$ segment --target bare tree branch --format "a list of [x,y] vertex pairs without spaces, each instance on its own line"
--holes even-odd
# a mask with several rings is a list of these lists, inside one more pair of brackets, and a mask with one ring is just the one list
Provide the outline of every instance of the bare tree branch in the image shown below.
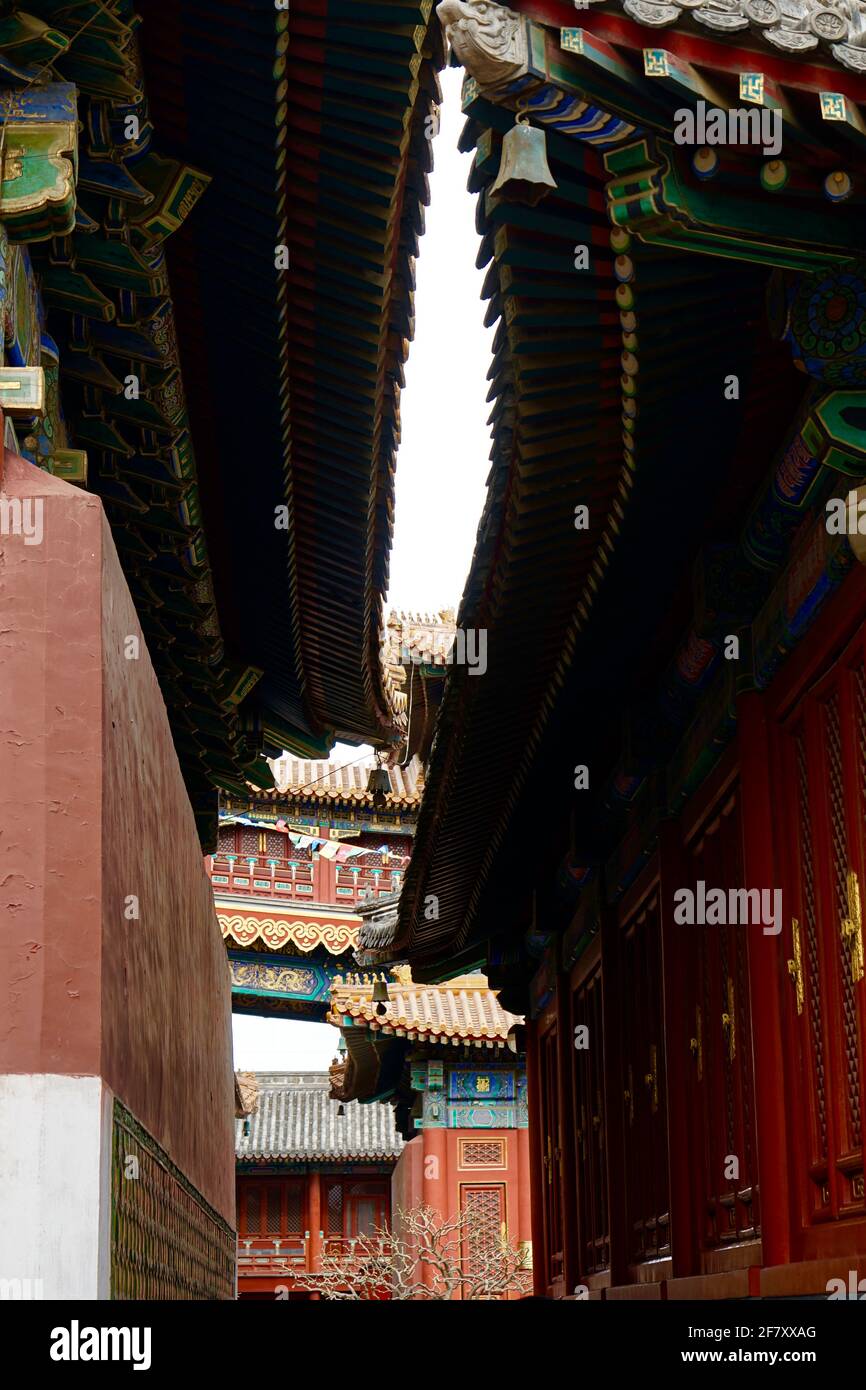
[[531,1291],[531,1277],[525,1252],[513,1245],[503,1231],[480,1212],[470,1208],[444,1221],[430,1206],[420,1206],[407,1211],[397,1210],[397,1230],[377,1227],[371,1234],[358,1236],[336,1250],[325,1248],[318,1272],[286,1271],[296,1290],[317,1292],[326,1300],[445,1300],[454,1299],[487,1301],[506,1297],[509,1293],[526,1294]]

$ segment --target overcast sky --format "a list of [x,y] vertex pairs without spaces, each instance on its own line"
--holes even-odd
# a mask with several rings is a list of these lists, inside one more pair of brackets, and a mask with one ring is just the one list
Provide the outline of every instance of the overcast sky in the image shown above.
[[[465,190],[472,156],[459,154],[456,143],[463,123],[460,107],[461,70],[448,68],[441,75],[444,99],[439,133],[434,142],[435,159],[425,233],[416,269],[415,336],[406,366],[406,386],[401,399],[402,438],[398,456],[394,542],[388,605],[404,610],[434,612],[458,606],[471,558],[483,502],[490,444],[486,379],[492,353],[492,331],[483,328],[484,305],[480,298],[483,274],[475,268],[478,241],[474,226],[475,198]],[[234,1015],[235,1067],[245,1070],[324,1070],[334,1055],[339,1032],[327,1025]],[[361,750],[337,746],[332,757],[349,763]]]

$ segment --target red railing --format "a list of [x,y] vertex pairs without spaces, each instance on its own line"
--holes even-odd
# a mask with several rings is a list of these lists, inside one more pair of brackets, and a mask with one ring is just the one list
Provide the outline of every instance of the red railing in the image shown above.
[[287,1273],[308,1268],[308,1243],[303,1236],[265,1237],[238,1236],[238,1276],[245,1277],[268,1276],[272,1274]]
[[310,862],[281,858],[218,854],[206,857],[205,864],[216,893],[297,902],[353,905],[365,897],[378,898],[392,892],[401,886],[405,865],[351,869],[314,857]]

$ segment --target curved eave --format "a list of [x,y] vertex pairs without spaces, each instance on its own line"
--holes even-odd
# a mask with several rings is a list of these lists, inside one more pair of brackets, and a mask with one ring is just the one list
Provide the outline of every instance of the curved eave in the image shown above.
[[[179,314],[194,434],[211,461],[203,496],[226,646],[241,665],[264,673],[239,709],[243,726],[258,751],[322,757],[339,737],[396,743],[402,731],[400,699],[391,688],[381,660],[382,599],[387,583],[402,365],[412,330],[412,281],[431,159],[424,121],[437,97],[443,43],[428,2],[342,5],[335,0],[298,0],[289,11],[254,3],[174,4],[141,0],[146,61],[161,131],[169,145],[213,173],[206,214],[174,240],[171,267],[182,298]],[[287,249],[288,269],[276,265],[279,247]],[[288,511],[275,526],[277,507]]]
[[[640,557],[629,576],[631,603],[670,582],[669,555],[647,572],[647,538],[691,490],[683,441],[699,439],[706,473],[731,456],[741,423],[738,408],[721,415],[719,383],[729,371],[749,381],[755,337],[741,331],[761,302],[761,270],[647,246],[610,225],[605,202],[606,171],[600,149],[547,127],[547,153],[558,188],[533,209],[506,203],[491,208],[484,191],[498,168],[500,136],[513,122],[511,111],[489,103],[470,83],[465,148],[478,147],[470,185],[481,190],[478,221],[490,323],[498,319],[491,378],[493,445],[489,490],[457,625],[487,630],[488,668],[482,680],[455,666],[448,675],[396,927],[389,942],[377,936],[375,960],[411,960],[415,979],[440,978],[483,957],[496,925],[481,906],[500,865],[504,842],[554,712],[574,674],[578,651],[617,564],[616,619],[625,625],[621,555]],[[582,281],[574,267],[575,242],[588,245],[593,273]],[[587,504],[593,521],[588,531],[575,530],[574,507]],[[671,332],[670,304],[691,306]],[[615,134],[614,123],[599,110],[596,129]],[[635,486],[640,491],[643,523],[633,520]],[[674,495],[670,459],[684,472]],[[591,690],[599,674],[587,670],[582,685]]]

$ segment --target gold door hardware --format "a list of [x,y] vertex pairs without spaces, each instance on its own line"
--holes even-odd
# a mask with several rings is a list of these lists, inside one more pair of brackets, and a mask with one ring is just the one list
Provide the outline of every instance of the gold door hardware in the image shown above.
[[727,980],[727,1010],[721,1015],[722,1028],[726,1035],[728,1048],[728,1058],[732,1061],[736,1054],[736,1034],[734,988],[733,979],[729,976]]
[[696,1006],[695,1013],[695,1034],[690,1040],[689,1045],[691,1053],[696,1062],[698,1080],[702,1080],[702,1065],[703,1061],[702,1038],[702,1015],[700,1006]]
[[651,1109],[652,1113],[656,1113],[658,1106],[658,1080],[657,1047],[653,1044],[649,1048],[650,1058],[650,1070],[645,1074],[644,1079],[645,1086],[650,1090],[651,1096]]
[[847,873],[847,891],[848,915],[839,923],[843,941],[848,951],[852,983],[857,984],[864,976],[864,948],[863,944],[861,902],[858,875],[852,870]]
[[798,919],[794,918],[792,922],[792,943],[793,957],[787,960],[787,968],[795,989],[796,1007],[798,1016],[802,1014],[804,1005],[804,988],[802,964],[801,934]]
[[546,1170],[548,1185],[552,1185],[553,1179],[553,1150],[551,1137],[548,1135],[546,1141],[546,1153],[543,1160]]

